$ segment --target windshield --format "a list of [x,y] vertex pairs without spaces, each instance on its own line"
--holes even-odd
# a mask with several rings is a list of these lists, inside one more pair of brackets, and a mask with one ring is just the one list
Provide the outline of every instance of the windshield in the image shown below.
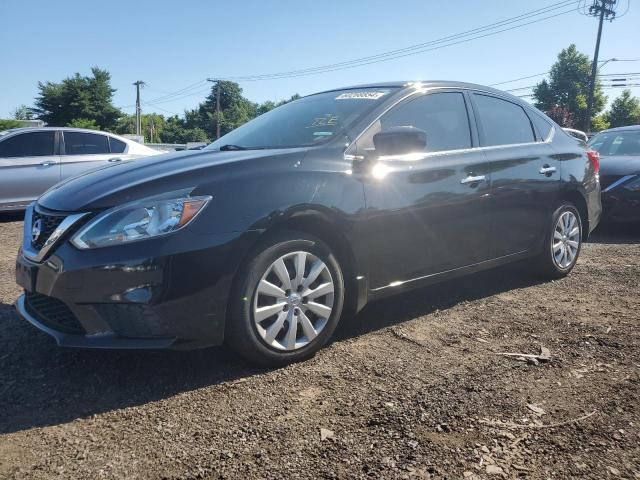
[[208,146],[207,149],[243,149],[288,148],[316,145],[337,136],[386,99],[395,90],[391,88],[363,88],[329,92],[309,96],[286,104],[260,116],[225,135]]
[[639,130],[619,131],[604,132],[596,135],[590,140],[589,144],[590,148],[598,151],[601,156],[612,156],[616,155],[623,156],[640,156],[640,128]]

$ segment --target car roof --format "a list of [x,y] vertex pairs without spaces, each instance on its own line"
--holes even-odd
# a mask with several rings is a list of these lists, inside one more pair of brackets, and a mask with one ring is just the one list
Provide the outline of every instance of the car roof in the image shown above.
[[7,130],[12,133],[16,132],[37,131],[48,131],[52,130],[61,131],[72,131],[89,133],[104,134],[108,135],[117,136],[118,135],[112,133],[98,130],[86,129],[70,127],[18,127]]
[[640,125],[630,125],[632,126],[617,127],[609,129],[603,130],[597,133],[611,132],[622,131],[627,131],[640,130]]
[[486,86],[466,82],[443,80],[418,80],[414,81],[402,81],[386,82],[363,84],[340,88],[330,89],[319,93],[325,93],[334,91],[338,91],[354,89],[373,88],[413,88],[417,87],[428,88],[453,88],[478,90],[510,97],[522,102],[521,99],[503,91]]

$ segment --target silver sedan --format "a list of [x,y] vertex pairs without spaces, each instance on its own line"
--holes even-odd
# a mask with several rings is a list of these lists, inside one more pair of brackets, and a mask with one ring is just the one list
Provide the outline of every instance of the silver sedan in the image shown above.
[[45,128],[20,128],[0,132],[0,211],[22,210],[49,188],[64,179],[111,163],[163,153],[126,138],[104,132],[71,128],[43,127]]

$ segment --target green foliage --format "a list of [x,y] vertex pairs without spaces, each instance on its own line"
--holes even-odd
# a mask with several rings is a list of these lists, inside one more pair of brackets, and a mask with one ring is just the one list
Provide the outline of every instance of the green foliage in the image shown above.
[[82,118],[73,119],[73,120],[66,126],[77,128],[89,129],[96,130],[100,130],[94,119],[90,119]]
[[[564,127],[583,127],[586,123],[588,90],[591,70],[591,63],[588,56],[579,52],[574,44],[561,51],[556,61],[551,68],[548,81],[543,79],[534,89],[535,106],[544,112],[550,112],[559,107],[567,110],[570,114],[564,118],[571,123],[560,123]],[[606,102],[606,97],[599,82],[596,82],[592,112],[594,116],[603,110]]]
[[591,132],[598,132],[610,128],[610,124],[606,114],[596,116],[592,119],[591,128]]
[[17,120],[33,120],[34,116],[32,109],[23,104],[21,105],[12,112],[12,117]]
[[105,70],[93,67],[91,76],[82,76],[78,73],[65,79],[61,83],[46,82],[37,84],[40,92],[35,102],[34,114],[51,126],[63,126],[70,125],[78,119],[93,121],[98,128],[103,130],[115,127],[117,119],[123,114],[112,103],[112,98],[115,91],[110,84],[110,74]]
[[606,116],[611,128],[616,127],[640,124],[640,99],[633,96],[630,90],[625,89],[620,96],[613,100],[610,109],[607,113]]
[[0,119],[0,131],[8,130],[9,129],[14,128],[18,128],[24,126],[22,122],[15,120],[6,120]]

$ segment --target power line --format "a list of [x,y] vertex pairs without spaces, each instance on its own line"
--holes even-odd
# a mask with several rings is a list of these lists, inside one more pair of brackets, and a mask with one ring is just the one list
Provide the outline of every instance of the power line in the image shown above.
[[[374,55],[337,63],[303,69],[265,74],[228,77],[217,77],[225,80],[248,81],[256,81],[289,78],[324,73],[351,68],[387,61],[451,46],[490,36],[539,22],[575,11],[574,7],[580,0],[565,0],[503,20],[480,27],[426,42]],[[177,100],[189,96],[200,93],[193,91],[207,81],[201,80],[189,86],[166,95],[151,99],[148,103],[152,104]],[[523,23],[523,20],[552,12],[570,6],[571,9]],[[499,28],[514,23],[518,24],[507,28]]]

